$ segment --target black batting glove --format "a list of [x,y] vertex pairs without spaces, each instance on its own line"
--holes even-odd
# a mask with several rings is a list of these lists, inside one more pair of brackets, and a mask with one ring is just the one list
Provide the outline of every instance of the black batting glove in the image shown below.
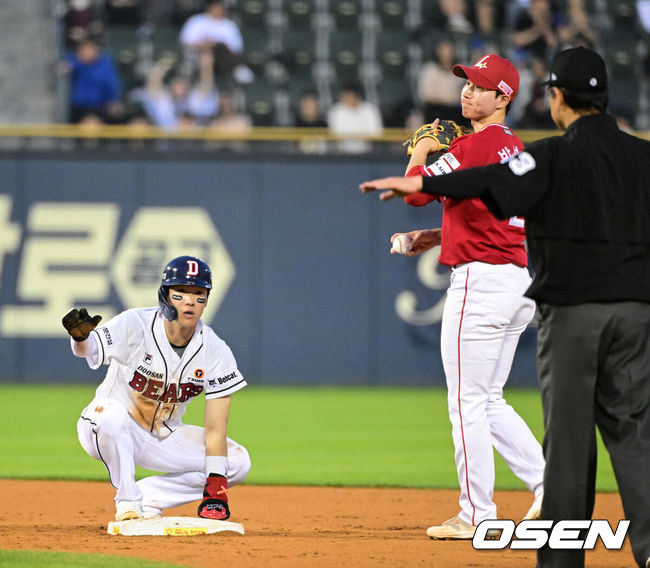
[[230,512],[228,504],[228,496],[227,492],[228,488],[227,478],[222,475],[211,473],[206,479],[202,500],[198,508],[198,515],[204,518],[218,520],[227,520],[230,516]]
[[90,333],[99,323],[102,319],[101,315],[90,316],[85,308],[78,310],[76,308],[69,311],[62,319],[62,323],[65,328],[73,339],[78,342],[84,341],[88,338]]

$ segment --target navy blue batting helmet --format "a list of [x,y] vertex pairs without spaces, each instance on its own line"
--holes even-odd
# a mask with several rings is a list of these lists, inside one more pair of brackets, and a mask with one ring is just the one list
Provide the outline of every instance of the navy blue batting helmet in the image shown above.
[[209,291],[212,287],[212,277],[211,270],[207,264],[199,258],[191,256],[180,256],[170,261],[163,270],[162,280],[158,292],[159,304],[167,320],[172,321],[177,318],[178,314],[176,308],[169,302],[168,295],[168,288],[172,286],[181,285],[189,285],[205,288]]

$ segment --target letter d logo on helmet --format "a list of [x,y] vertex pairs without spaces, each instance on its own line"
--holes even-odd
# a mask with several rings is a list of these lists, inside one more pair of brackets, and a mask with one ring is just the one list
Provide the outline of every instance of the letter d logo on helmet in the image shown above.
[[178,317],[177,310],[171,304],[168,299],[168,288],[172,286],[181,285],[189,285],[205,288],[209,291],[212,287],[212,277],[211,270],[207,264],[199,258],[190,256],[180,256],[170,261],[163,270],[162,280],[158,292],[159,304],[166,319],[172,321]]

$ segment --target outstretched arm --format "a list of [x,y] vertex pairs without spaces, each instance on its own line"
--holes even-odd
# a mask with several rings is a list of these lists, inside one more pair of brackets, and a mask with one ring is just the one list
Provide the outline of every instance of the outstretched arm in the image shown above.
[[363,182],[359,187],[364,194],[374,191],[381,191],[379,199],[383,201],[398,196],[404,196],[418,192],[428,193],[432,195],[441,195],[458,198],[465,198],[480,197],[488,190],[477,168],[459,171],[445,175],[425,177],[421,176],[397,177],[382,178]]
[[534,214],[534,209],[549,189],[552,177],[548,172],[554,158],[558,136],[532,143],[527,149],[504,163],[491,165],[453,172],[445,175],[426,177],[419,176],[382,178],[363,182],[358,186],[363,193],[380,191],[380,199],[385,200],[397,196],[404,196],[419,192],[460,199],[479,197],[496,217],[502,219],[515,215],[528,217]]
[[360,184],[359,188],[363,193],[367,193],[375,191],[381,191],[379,198],[383,201],[417,192],[422,190],[423,180],[423,176],[411,176],[409,177],[390,177],[367,181]]

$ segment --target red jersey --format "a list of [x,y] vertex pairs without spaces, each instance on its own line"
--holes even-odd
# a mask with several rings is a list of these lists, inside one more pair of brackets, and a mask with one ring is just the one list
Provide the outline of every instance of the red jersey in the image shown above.
[[[527,256],[524,243],[525,235],[523,218],[515,217],[505,220],[496,219],[479,198],[468,199],[438,198],[420,192],[405,197],[405,201],[414,206],[421,206],[437,199],[443,202],[441,255],[438,262],[451,266],[473,261],[478,261],[491,264],[505,264],[512,263],[523,267],[527,266]],[[456,170],[482,166],[505,161],[522,150],[524,145],[518,136],[504,125],[490,124],[478,132],[456,138],[449,147],[449,151],[431,165],[414,167],[406,174],[428,176],[448,174]]]

